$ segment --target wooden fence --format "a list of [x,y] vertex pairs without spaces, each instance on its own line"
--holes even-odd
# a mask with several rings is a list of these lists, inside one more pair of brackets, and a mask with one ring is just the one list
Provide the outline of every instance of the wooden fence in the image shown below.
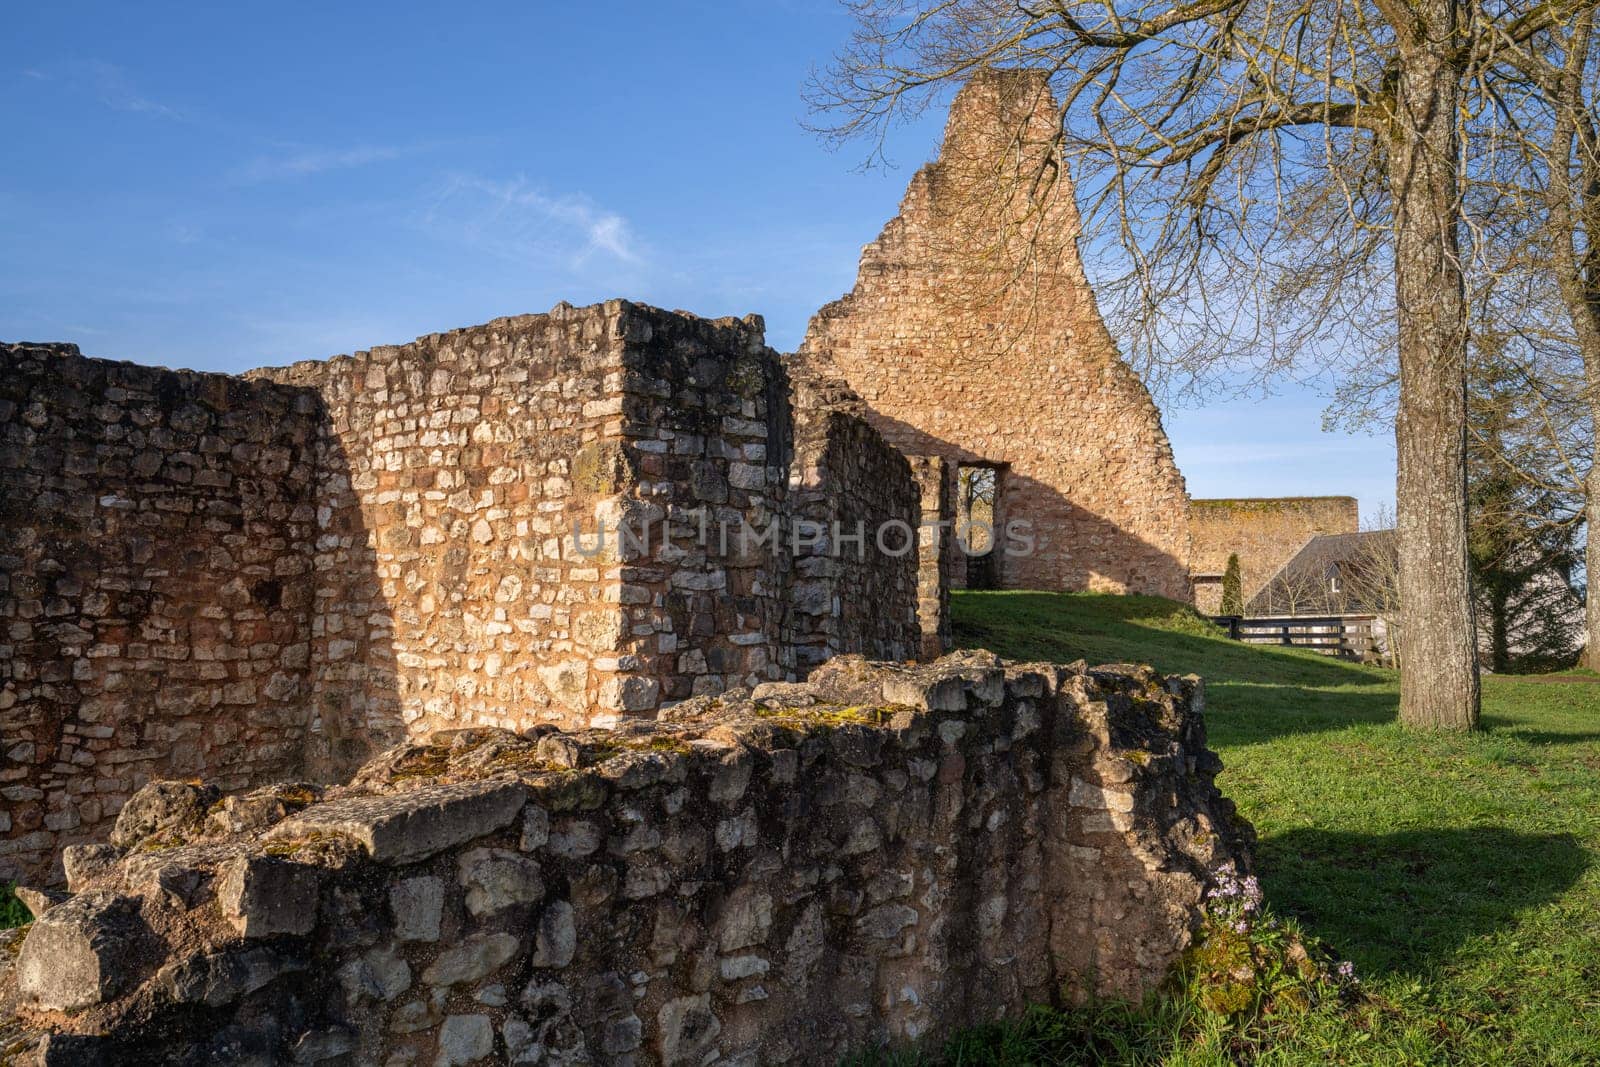
[[1320,617],[1267,617],[1213,616],[1211,620],[1227,629],[1229,637],[1246,643],[1283,645],[1312,649],[1325,654],[1366,661],[1378,656],[1378,645],[1374,629],[1376,617],[1372,615],[1351,615]]

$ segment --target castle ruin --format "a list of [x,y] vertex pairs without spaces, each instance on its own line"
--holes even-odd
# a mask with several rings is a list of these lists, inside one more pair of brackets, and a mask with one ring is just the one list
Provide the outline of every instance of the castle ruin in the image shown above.
[[[855,291],[819,312],[794,358],[767,348],[759,318],[706,320],[623,301],[510,318],[338,358],[229,376],[87,359],[70,345],[0,345],[0,798],[0,878],[67,886],[28,897],[39,916],[0,995],[40,1063],[126,1063],[154,1048],[170,1062],[453,1063],[807,1062],[878,1042],[925,1040],[1040,999],[1140,993],[1159,981],[1192,937],[1211,870],[1248,863],[1249,833],[1217,791],[1202,724],[1203,685],[1137,668],[1006,664],[982,652],[950,655],[949,588],[964,584],[1190,595],[1190,506],[1155,406],[1102,324],[1077,257],[1071,194],[1059,187],[1038,216],[1063,233],[1023,297],[1002,297],[970,257],[970,171],[1005,138],[1042,151],[1052,106],[1038,76],[989,73],[957,97],[940,160],[918,173],[896,218],[864,253]],[[972,471],[986,472],[992,549],[981,566],[957,550]],[[1026,522],[1029,552],[1000,551],[1011,520]]]

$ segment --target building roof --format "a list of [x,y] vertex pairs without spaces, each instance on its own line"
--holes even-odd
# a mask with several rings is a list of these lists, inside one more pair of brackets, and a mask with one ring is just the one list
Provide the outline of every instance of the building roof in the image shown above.
[[1246,615],[1329,615],[1372,614],[1385,609],[1394,597],[1386,587],[1391,584],[1397,557],[1396,530],[1383,530],[1314,536],[1279,570],[1245,606]]

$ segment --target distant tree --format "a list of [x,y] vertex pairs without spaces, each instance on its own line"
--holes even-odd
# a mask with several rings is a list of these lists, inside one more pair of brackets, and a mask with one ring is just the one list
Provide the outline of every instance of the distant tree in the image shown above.
[[1229,554],[1222,582],[1221,603],[1221,615],[1239,615],[1243,613],[1242,579],[1240,561],[1237,553]]
[[[1502,302],[1503,316],[1541,363],[1532,378],[1545,388],[1544,409],[1568,407],[1567,427],[1575,424],[1586,432],[1557,466],[1545,463],[1546,480],[1562,474],[1563,490],[1575,485],[1586,502],[1585,578],[1600,571],[1600,471],[1595,436],[1600,427],[1600,117],[1600,40],[1595,3],[1575,5],[1533,35],[1504,41],[1483,82],[1488,105],[1516,111],[1518,122],[1499,124],[1475,155],[1491,164],[1469,167],[1483,176],[1472,186],[1468,211],[1485,219],[1485,264],[1511,298]],[[1588,664],[1600,670],[1600,597],[1587,595]],[[1563,539],[1566,531],[1545,530],[1540,539]],[[1521,551],[1537,558],[1543,550],[1526,546]],[[1567,551],[1565,544],[1545,546],[1560,555]]]
[[1381,506],[1363,527],[1366,536],[1361,539],[1348,568],[1348,576],[1343,584],[1347,602],[1363,612],[1372,614],[1380,625],[1375,632],[1379,657],[1397,669],[1402,663],[1403,626],[1399,577],[1400,565],[1394,512],[1386,506]]
[[1490,362],[1474,368],[1475,387],[1469,401],[1469,550],[1477,592],[1483,658],[1493,671],[1546,670],[1571,664],[1582,628],[1572,578],[1582,559],[1579,534],[1584,512],[1583,494],[1563,475],[1570,465],[1560,446],[1561,436],[1550,433],[1550,416],[1515,364]]

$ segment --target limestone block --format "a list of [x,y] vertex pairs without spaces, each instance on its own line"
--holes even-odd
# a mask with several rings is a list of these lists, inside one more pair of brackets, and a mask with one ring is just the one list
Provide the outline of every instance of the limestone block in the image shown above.
[[45,1010],[73,1011],[104,1002],[122,993],[137,977],[138,962],[147,933],[133,898],[106,891],[82,893],[50,909],[33,923],[23,941],[16,967],[18,989],[25,1000]]
[[440,1029],[438,1056],[434,1061],[435,1067],[460,1067],[482,1061],[494,1051],[494,1031],[492,1021],[488,1015],[475,1014],[471,1015],[453,1015],[446,1017]]
[[181,958],[158,971],[153,982],[169,999],[179,1004],[200,1005],[215,1008],[231,1003],[262,988],[282,976],[305,970],[306,964],[303,960],[263,945],[225,949],[201,955]]
[[538,862],[517,852],[509,850],[480,848],[464,853],[458,861],[459,883],[466,889],[465,905],[469,913],[477,917],[494,913],[516,905],[537,902],[545,892]]
[[318,881],[316,868],[267,856],[247,855],[236,859],[220,870],[217,881],[217,900],[222,913],[243,937],[250,938],[309,934],[316,924],[318,911]]
[[186,834],[197,830],[203,824],[208,808],[219,798],[216,788],[175,781],[155,781],[149,783],[132,796],[119,813],[110,837],[111,844],[120,848],[129,848],[158,833]]
[[515,935],[503,933],[477,934],[458,945],[442,953],[422,974],[422,981],[433,986],[449,986],[478,980],[494,972],[514,957],[520,949],[520,941]]
[[267,836],[268,841],[291,841],[317,834],[340,834],[356,839],[377,862],[398,865],[416,861],[503,828],[517,817],[527,797],[526,788],[515,782],[481,781],[421,788],[390,796],[350,798],[318,805],[277,825]]
[[546,968],[565,968],[572,962],[576,951],[577,935],[574,913],[571,904],[565,901],[555,901],[546,907],[540,917],[535,938],[535,947],[531,962],[533,967]]
[[403,941],[433,942],[439,940],[444,897],[444,883],[439,877],[423,876],[397,882],[389,890],[388,899],[396,937]]

